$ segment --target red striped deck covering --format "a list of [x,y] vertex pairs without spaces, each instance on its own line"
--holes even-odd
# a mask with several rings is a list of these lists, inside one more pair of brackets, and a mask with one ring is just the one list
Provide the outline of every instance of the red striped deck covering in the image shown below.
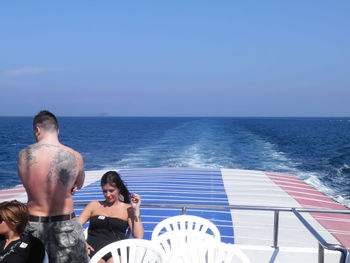
[[[308,208],[333,209],[338,210],[349,210],[346,207],[338,203],[329,197],[315,189],[311,186],[300,180],[293,175],[276,173],[265,173],[271,180],[299,203],[301,207]],[[348,249],[350,249],[350,214],[340,214],[318,213],[311,213],[312,216],[326,229],[344,246]]]

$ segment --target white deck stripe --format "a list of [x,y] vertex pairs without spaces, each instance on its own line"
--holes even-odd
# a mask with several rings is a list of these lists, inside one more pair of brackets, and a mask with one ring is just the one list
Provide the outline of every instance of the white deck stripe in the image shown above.
[[[300,207],[299,203],[290,196],[278,186],[263,172],[255,172],[251,174],[246,171],[222,169],[223,179],[226,191],[228,195],[229,203],[235,205],[248,205],[277,206]],[[273,212],[267,212],[241,211],[231,210],[235,232],[237,237],[236,241],[239,243],[244,241],[246,244],[248,238],[252,245],[272,245],[272,236]],[[293,243],[306,247],[312,247],[316,246],[316,241],[301,224],[295,216],[289,213],[280,213],[279,236],[279,245],[282,246]],[[307,214],[303,214],[317,230],[322,232],[325,239],[331,243],[338,243],[336,239],[313,218]],[[246,180],[246,177],[259,177],[259,181],[262,185],[260,191],[256,192],[256,183],[252,192],[251,184],[247,183],[237,184],[237,181]],[[276,198],[276,194],[272,194],[271,187],[275,192],[279,192],[284,197]],[[303,189],[296,183],[292,183],[294,188]],[[297,235],[304,228],[303,235]],[[242,190],[248,194],[242,196]],[[260,195],[261,191],[264,195]]]

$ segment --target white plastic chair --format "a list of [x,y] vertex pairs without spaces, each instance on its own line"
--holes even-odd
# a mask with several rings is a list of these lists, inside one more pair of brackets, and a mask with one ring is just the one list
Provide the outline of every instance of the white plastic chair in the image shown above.
[[217,227],[210,221],[204,218],[196,216],[190,215],[182,215],[178,216],[175,216],[167,218],[156,225],[153,231],[152,236],[152,241],[158,236],[165,232],[189,231],[199,232],[209,234],[214,236],[217,241],[221,241],[221,236],[219,231]]
[[165,263],[165,255],[163,251],[154,243],[148,240],[140,239],[127,239],[125,240],[117,241],[110,244],[99,250],[91,259],[90,263],[96,263],[104,256],[108,253],[111,253],[114,261],[114,263]]
[[168,263],[229,263],[233,262],[250,263],[249,259],[237,246],[212,240],[205,243],[194,243],[190,246],[185,249],[180,250],[176,253],[172,253],[171,257],[168,258]]
[[175,232],[167,232],[156,237],[152,241],[159,245],[169,259],[173,253],[178,253],[178,251],[182,251],[187,249],[188,247],[199,246],[204,246],[206,242],[218,242],[213,236],[205,233],[192,231],[184,231],[180,230]]

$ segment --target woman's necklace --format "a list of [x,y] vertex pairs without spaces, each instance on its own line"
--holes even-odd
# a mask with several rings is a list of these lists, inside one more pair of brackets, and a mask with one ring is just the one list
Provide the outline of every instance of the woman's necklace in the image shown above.
[[9,255],[14,252],[14,250],[16,247],[17,246],[21,243],[20,239],[19,241],[12,245],[9,251],[4,254],[5,255],[0,256],[0,262],[1,262]]

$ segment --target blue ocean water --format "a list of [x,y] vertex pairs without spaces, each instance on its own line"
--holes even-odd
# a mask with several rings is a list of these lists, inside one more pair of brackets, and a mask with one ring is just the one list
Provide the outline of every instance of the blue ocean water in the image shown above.
[[[161,118],[97,117],[58,117],[60,128],[60,141],[64,144],[73,148],[81,153],[84,159],[86,170],[150,167],[186,167],[197,168],[201,167],[247,169],[290,173],[295,175],[345,205],[350,206],[350,118]],[[20,183],[17,176],[16,165],[18,152],[27,145],[34,142],[31,117],[0,117],[0,190]]]

